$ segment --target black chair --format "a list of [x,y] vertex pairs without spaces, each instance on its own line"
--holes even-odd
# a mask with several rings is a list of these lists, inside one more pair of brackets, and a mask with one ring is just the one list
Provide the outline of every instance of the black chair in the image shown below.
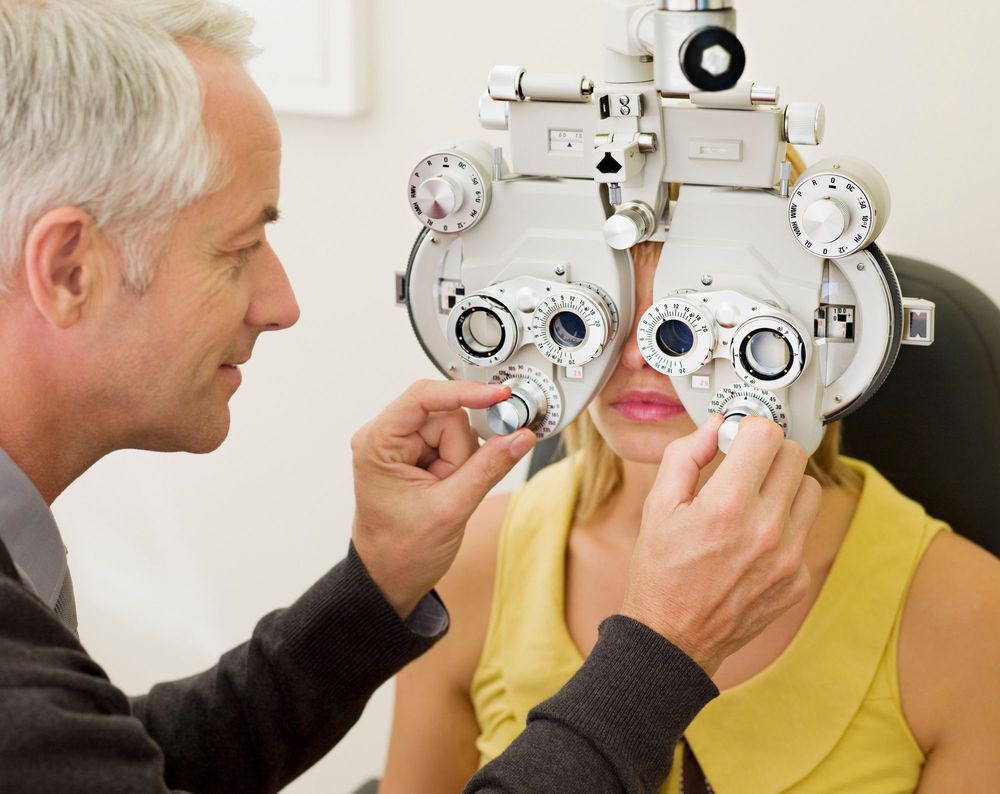
[[[905,296],[928,299],[936,303],[936,341],[929,347],[903,347],[889,379],[865,406],[844,420],[844,453],[871,462],[902,492],[924,505],[930,515],[949,522],[956,531],[1000,557],[1000,310],[980,290],[953,273],[922,261],[890,256]],[[544,440],[534,451],[530,469],[531,474],[563,456],[557,438]]]

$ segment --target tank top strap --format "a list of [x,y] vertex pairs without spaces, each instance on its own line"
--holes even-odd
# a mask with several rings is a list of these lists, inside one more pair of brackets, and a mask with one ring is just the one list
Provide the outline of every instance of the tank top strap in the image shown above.
[[581,661],[565,626],[565,551],[574,515],[579,479],[578,459],[568,458],[541,470],[512,496],[499,537],[495,583],[490,615],[483,651],[472,682],[470,694],[480,722],[480,750],[487,756],[492,733],[505,733],[515,725],[522,729],[530,709],[556,692],[577,670]]
[[[716,792],[784,791],[806,776],[831,752],[858,712],[875,678],[899,619],[913,573],[930,541],[946,525],[928,518],[920,505],[900,494],[869,464],[845,458],[844,462],[864,477],[864,485],[853,520],[817,600],[794,639],[774,662],[752,678],[725,691],[699,714],[685,735]],[[781,762],[761,763],[767,757]],[[728,740],[739,736],[738,744]]]

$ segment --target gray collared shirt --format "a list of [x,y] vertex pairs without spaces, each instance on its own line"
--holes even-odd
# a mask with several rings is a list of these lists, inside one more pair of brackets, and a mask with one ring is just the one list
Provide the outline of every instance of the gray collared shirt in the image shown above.
[[35,486],[4,450],[0,448],[0,538],[9,553],[24,584],[53,610],[59,597],[67,571],[66,551],[58,528],[50,509]]

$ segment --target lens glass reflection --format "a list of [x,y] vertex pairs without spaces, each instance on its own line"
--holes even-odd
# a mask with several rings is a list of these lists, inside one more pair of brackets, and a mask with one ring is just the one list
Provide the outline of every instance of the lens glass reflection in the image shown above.
[[461,339],[466,347],[473,353],[483,355],[490,355],[502,344],[504,333],[500,318],[493,312],[487,309],[479,308],[468,312],[462,320]]
[[746,356],[754,374],[767,378],[776,378],[787,372],[792,358],[792,352],[787,342],[780,334],[766,330],[755,333],[750,339],[746,347]]
[[553,339],[557,344],[565,348],[575,348],[582,344],[586,337],[586,325],[582,318],[573,312],[563,311],[555,315],[550,324],[550,332]]
[[656,336],[657,343],[662,352],[671,357],[680,357],[690,352],[694,345],[694,335],[692,330],[683,320],[671,319],[663,323],[657,331]]

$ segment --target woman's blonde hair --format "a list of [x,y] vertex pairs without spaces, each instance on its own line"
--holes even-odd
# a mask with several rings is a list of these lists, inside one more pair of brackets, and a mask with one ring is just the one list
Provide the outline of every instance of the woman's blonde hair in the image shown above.
[[[562,433],[562,443],[568,455],[580,452],[582,470],[576,514],[577,521],[588,521],[621,484],[623,476],[623,461],[612,449],[600,433],[588,412],[584,411]],[[807,473],[823,485],[859,487],[857,475],[840,460],[842,431],[840,421],[828,426],[820,445],[808,462]],[[642,243],[633,250],[633,258],[659,258],[662,243]],[[805,169],[804,163],[792,146],[788,148],[788,158],[793,170],[793,182]],[[671,185],[671,199],[676,201],[679,186]]]

